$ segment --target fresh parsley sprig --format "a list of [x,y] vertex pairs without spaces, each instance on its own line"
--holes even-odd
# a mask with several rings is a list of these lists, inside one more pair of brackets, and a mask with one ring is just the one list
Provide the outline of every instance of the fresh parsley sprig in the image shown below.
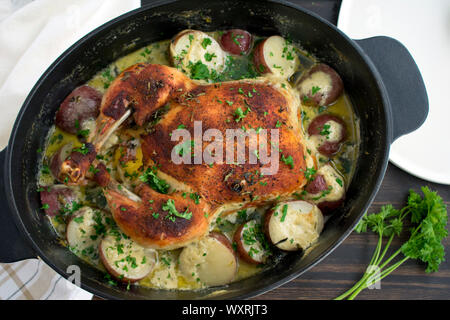
[[[350,289],[335,299],[339,300],[345,299],[352,300],[364,289],[387,276],[409,259],[419,260],[427,264],[426,273],[438,271],[439,266],[444,260],[445,251],[442,242],[447,235],[447,209],[441,197],[427,187],[421,187],[423,196],[411,190],[405,207],[400,210],[395,209],[392,205],[382,206],[380,213],[366,214],[355,229],[357,233],[372,231],[379,235],[378,242],[368,268],[360,280]],[[399,236],[403,229],[405,220],[408,216],[413,226],[410,230],[410,237],[401,247],[390,256],[385,258],[387,252],[395,236]],[[388,237],[387,243],[383,246],[383,237]],[[394,258],[400,258],[394,263]]]

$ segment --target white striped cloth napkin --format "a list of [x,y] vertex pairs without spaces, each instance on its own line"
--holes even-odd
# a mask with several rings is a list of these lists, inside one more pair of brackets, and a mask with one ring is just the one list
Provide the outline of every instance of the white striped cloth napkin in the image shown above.
[[[52,0],[0,0],[0,108],[2,116],[0,118],[0,148],[4,148],[7,144],[13,124],[23,102],[34,84],[55,59],[66,49],[87,33],[106,22],[122,14],[140,6],[140,0],[66,0],[62,1]],[[19,262],[7,264],[0,264],[0,299],[91,299],[92,295],[62,278],[42,261],[38,259],[31,259]]]

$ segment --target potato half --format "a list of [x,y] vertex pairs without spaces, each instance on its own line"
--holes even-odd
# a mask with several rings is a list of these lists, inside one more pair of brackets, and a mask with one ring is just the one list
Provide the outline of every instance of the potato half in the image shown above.
[[308,193],[305,195],[305,199],[311,201],[316,204],[324,214],[328,214],[340,206],[344,202],[346,191],[344,179],[331,165],[328,164],[321,167],[317,172],[314,179],[308,183],[305,189]]
[[224,70],[227,55],[216,40],[214,38],[203,32],[195,30],[184,30],[176,35],[171,42],[169,49],[170,58],[174,66],[180,69],[195,79],[195,75],[192,66],[200,63],[208,68],[210,74],[214,72],[219,73]]
[[266,262],[268,257],[269,253],[264,246],[265,239],[263,234],[261,225],[256,222],[256,220],[251,220],[239,226],[234,235],[233,240],[236,244],[237,251],[241,259],[249,263],[254,264],[260,264]]
[[156,251],[152,249],[148,249],[140,246],[131,240],[116,236],[108,235],[101,241],[99,250],[102,263],[110,274],[119,281],[132,283],[140,280],[146,277],[154,268],[156,261]]
[[229,240],[222,233],[212,232],[207,236],[196,242],[192,243],[183,249],[179,257],[180,265],[180,269],[185,278],[191,280],[199,282],[207,286],[215,286],[227,284],[233,281],[237,272],[237,258]]
[[272,209],[267,212],[265,216],[265,231],[267,236],[273,244],[281,250],[290,251],[295,251],[301,249],[305,250],[307,248],[317,240],[323,228],[323,216],[319,208],[315,205],[306,201],[293,201],[289,202],[280,202]]
[[261,73],[270,73],[275,76],[285,79],[288,79],[296,70],[299,64],[299,59],[294,46],[287,40],[280,36],[271,36],[258,44],[254,51],[254,63],[257,70]]

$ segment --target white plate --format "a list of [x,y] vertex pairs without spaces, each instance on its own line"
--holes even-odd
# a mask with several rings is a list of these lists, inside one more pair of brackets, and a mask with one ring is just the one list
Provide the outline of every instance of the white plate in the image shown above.
[[450,184],[450,0],[343,0],[338,22],[338,27],[350,37],[354,39],[358,39],[382,35],[393,37],[401,42],[407,47],[421,71],[427,90],[430,109],[427,119],[423,125],[416,131],[400,138],[393,143],[390,154],[390,159],[395,165],[416,176],[429,181],[445,184]]

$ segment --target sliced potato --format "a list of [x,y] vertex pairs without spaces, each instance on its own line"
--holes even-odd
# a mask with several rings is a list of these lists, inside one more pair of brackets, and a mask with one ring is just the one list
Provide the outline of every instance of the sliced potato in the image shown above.
[[299,81],[298,88],[302,102],[307,105],[318,106],[325,106],[333,103],[342,95],[344,87],[342,79],[334,69],[323,63],[313,66]]
[[[317,205],[324,214],[329,213],[341,205],[344,200],[346,192],[343,177],[330,165],[328,164],[323,166],[317,171],[316,176],[321,178],[315,178],[312,182],[314,187],[306,187],[307,194],[305,195],[305,199],[309,200],[317,204]],[[314,183],[315,179],[319,182]],[[320,182],[320,188],[317,187]]]
[[305,201],[293,201],[289,202],[280,202],[277,206],[266,213],[265,220],[265,230],[266,234],[272,243],[280,249],[287,251],[293,251],[301,249],[305,250],[307,248],[317,240],[323,228],[323,216],[319,208],[315,205]]
[[85,206],[76,211],[67,225],[66,232],[66,238],[71,250],[78,254],[96,259],[98,258],[98,247],[103,235],[106,230],[105,217],[105,213],[87,206]]
[[280,78],[288,79],[295,71],[300,62],[294,46],[287,40],[280,36],[272,36],[259,43],[254,52],[254,63],[258,71],[262,73],[270,73]]
[[250,220],[239,227],[236,231],[234,235],[233,240],[236,244],[237,251],[240,257],[245,261],[252,264],[259,264],[263,263],[267,260],[269,253],[265,246],[266,241],[263,234],[261,225],[254,220]]
[[218,42],[213,38],[203,32],[195,30],[184,30],[175,36],[169,48],[170,57],[173,65],[188,74],[194,79],[202,79],[193,70],[193,66],[200,63],[208,68],[209,73],[218,73],[222,72],[225,66],[226,58],[227,54],[223,50]]
[[337,153],[340,149],[343,141],[347,138],[347,134],[346,127],[345,123],[340,117],[328,114],[326,114],[315,117],[308,127],[308,132],[310,139],[316,150],[317,150],[322,154],[328,157],[331,157]]
[[229,240],[222,233],[212,232],[207,236],[196,242],[190,244],[183,249],[179,257],[180,265],[180,270],[186,279],[196,281],[208,286],[215,286],[227,284],[233,281],[237,272],[237,260],[233,249]]
[[101,261],[109,273],[115,278],[126,283],[130,283],[138,281],[144,278],[153,270],[156,262],[156,251],[152,249],[148,249],[140,246],[131,240],[123,237],[108,235],[101,241],[99,250]]

